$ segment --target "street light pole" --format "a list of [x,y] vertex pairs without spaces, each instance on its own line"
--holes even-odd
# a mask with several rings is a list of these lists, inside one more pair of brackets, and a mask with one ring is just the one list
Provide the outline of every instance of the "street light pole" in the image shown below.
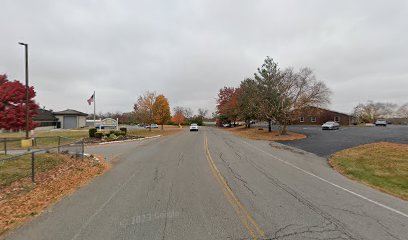
[[29,116],[28,112],[29,108],[28,107],[29,97],[28,90],[29,86],[28,83],[29,79],[28,70],[28,44],[20,42],[19,43],[19,44],[24,46],[25,48],[25,98],[26,96],[25,103],[25,121],[26,139],[30,138],[29,137]]

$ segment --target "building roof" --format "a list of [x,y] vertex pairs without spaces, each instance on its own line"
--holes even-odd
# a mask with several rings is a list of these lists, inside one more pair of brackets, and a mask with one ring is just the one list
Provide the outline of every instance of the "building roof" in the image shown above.
[[81,116],[88,116],[88,114],[75,110],[71,109],[65,109],[67,110],[56,112],[54,112],[54,115],[66,115]]
[[54,113],[50,110],[42,109],[38,109],[38,113],[37,115],[33,117],[33,121],[54,121],[55,117],[53,114]]
[[329,109],[313,106],[307,106],[309,107],[304,107],[306,108],[300,110],[303,111],[301,110],[313,109],[327,111],[342,115],[345,115],[351,117],[351,115],[349,114],[336,111],[334,111]]

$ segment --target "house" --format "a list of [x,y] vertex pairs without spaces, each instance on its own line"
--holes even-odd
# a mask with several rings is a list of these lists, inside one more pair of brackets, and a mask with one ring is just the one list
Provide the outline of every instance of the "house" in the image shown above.
[[296,125],[321,125],[328,121],[333,121],[337,122],[341,125],[352,125],[352,116],[347,114],[316,107],[308,107],[292,112],[292,116],[289,124]]
[[67,110],[56,112],[54,112],[54,115],[58,120],[61,124],[61,128],[65,129],[80,128],[85,127],[86,123],[86,118],[88,114],[71,109],[67,109]]
[[38,114],[37,115],[33,117],[33,122],[37,123],[38,124],[38,128],[37,126],[36,130],[46,130],[56,128],[60,128],[60,124],[52,111],[53,110],[39,109],[37,111]]

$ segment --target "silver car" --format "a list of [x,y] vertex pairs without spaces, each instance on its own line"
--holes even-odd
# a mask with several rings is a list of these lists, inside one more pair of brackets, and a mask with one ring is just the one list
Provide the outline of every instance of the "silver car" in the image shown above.
[[333,121],[329,121],[325,123],[322,126],[322,130],[332,130],[339,129],[339,125],[340,127],[339,123]]

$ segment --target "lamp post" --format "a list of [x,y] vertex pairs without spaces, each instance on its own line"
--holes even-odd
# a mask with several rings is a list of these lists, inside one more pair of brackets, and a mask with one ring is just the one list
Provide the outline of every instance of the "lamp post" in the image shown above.
[[19,44],[25,47],[25,95],[26,99],[25,100],[25,123],[26,123],[25,127],[26,133],[26,139],[30,138],[29,137],[29,124],[28,107],[29,97],[28,90],[29,86],[28,83],[29,79],[28,70],[28,44],[20,42],[17,44]]

